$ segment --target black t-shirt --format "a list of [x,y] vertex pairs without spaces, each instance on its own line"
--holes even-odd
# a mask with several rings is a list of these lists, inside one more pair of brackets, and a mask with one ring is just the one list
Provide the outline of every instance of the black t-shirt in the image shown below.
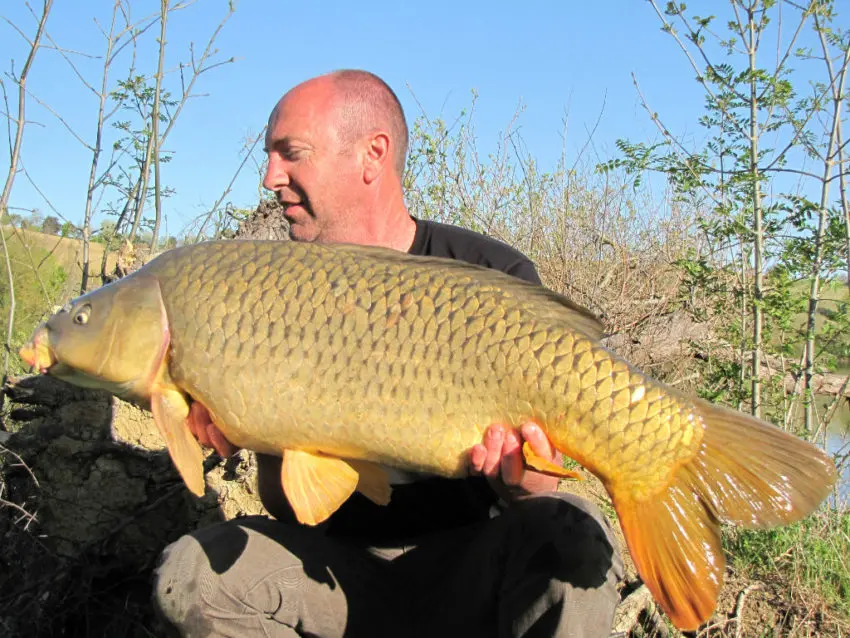
[[498,270],[533,283],[542,284],[532,262],[519,251],[504,243],[467,229],[431,221],[425,221],[416,219],[417,228],[413,243],[408,252],[415,255],[445,257],[460,260]]
[[[487,519],[498,499],[485,478],[446,479],[441,477],[428,477],[417,481],[393,486],[393,496],[388,506],[377,506],[357,492],[328,520],[328,533],[362,538],[374,543],[394,542]],[[409,253],[426,256],[447,257],[499,270],[539,285],[540,279],[532,262],[520,252],[504,243],[469,230],[435,222],[416,219],[416,233]]]

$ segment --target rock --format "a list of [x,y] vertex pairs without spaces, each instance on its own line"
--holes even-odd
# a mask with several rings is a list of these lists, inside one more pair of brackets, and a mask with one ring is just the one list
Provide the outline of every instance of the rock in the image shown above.
[[[141,636],[154,626],[149,603],[150,571],[165,545],[191,531],[215,521],[264,512],[255,490],[256,468],[251,454],[243,451],[223,464],[216,455],[208,455],[205,464],[208,491],[200,500],[189,493],[171,462],[150,413],[102,392],[77,388],[50,377],[27,377],[7,387],[7,394],[13,402],[24,400],[27,406],[40,408],[34,417],[13,426],[0,451],[0,498],[10,503],[0,507],[0,537],[7,562],[0,561],[0,634],[12,618],[18,635],[52,635],[53,629],[90,621],[91,606],[104,607],[104,597],[129,595],[114,579],[129,579],[140,598],[135,609]],[[121,613],[126,601],[116,599],[114,613]],[[108,635],[93,628],[91,635]]]
[[273,240],[289,240],[288,232],[289,226],[283,215],[283,209],[276,200],[262,200],[255,211],[248,219],[241,222],[235,234],[235,238],[240,239]]

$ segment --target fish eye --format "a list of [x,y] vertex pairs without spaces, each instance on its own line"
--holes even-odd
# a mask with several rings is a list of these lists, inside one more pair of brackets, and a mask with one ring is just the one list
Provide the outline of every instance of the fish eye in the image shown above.
[[77,309],[72,319],[75,324],[80,325],[86,325],[89,319],[91,311],[91,307],[90,304],[86,304]]

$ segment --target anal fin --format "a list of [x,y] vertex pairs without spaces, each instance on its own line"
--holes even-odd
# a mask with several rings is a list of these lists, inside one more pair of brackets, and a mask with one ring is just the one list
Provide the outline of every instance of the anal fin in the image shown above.
[[284,492],[299,522],[311,526],[319,524],[328,518],[348,499],[358,486],[359,474],[347,461],[338,458],[296,450],[284,450],[281,466],[281,481]]
[[379,505],[385,506],[389,504],[391,498],[392,488],[389,482],[389,477],[385,469],[379,465],[367,461],[349,460],[348,463],[359,473],[359,480],[356,489],[373,502]]
[[578,472],[566,469],[539,456],[532,450],[528,441],[524,441],[522,451],[526,467],[535,471],[551,476],[570,479],[583,480],[583,476]]

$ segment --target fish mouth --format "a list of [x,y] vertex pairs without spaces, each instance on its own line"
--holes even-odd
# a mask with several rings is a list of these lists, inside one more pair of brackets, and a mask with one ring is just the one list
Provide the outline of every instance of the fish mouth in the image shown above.
[[42,327],[35,332],[32,341],[19,348],[19,355],[23,361],[27,363],[32,370],[36,370],[41,374],[48,374],[58,361],[48,344],[48,336],[46,328]]

